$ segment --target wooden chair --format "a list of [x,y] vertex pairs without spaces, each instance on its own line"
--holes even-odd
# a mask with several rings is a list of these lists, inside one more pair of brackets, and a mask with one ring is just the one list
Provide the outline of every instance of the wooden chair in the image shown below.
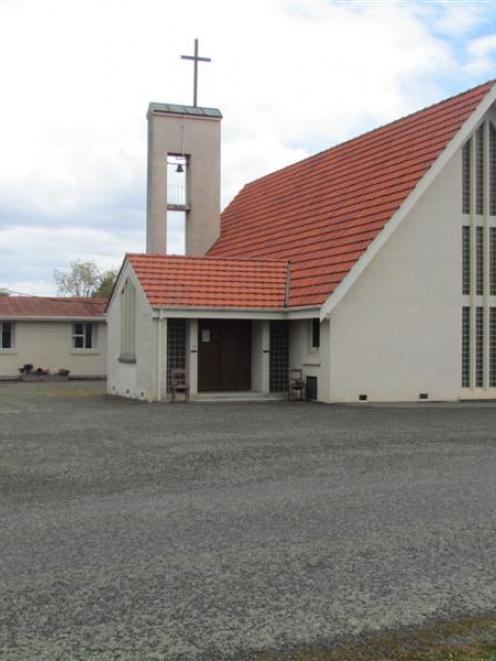
[[174,404],[176,401],[176,393],[183,394],[186,402],[190,401],[189,400],[189,386],[186,375],[186,370],[182,369],[171,369],[171,399]]
[[289,369],[288,378],[288,400],[305,400],[305,382],[304,382],[301,369],[291,368],[293,369]]

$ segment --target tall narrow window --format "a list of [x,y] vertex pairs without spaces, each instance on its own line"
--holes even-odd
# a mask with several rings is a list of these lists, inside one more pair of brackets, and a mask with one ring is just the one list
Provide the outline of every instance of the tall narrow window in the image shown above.
[[462,387],[469,387],[470,383],[470,307],[463,307],[462,310]]
[[471,196],[470,189],[470,175],[471,161],[470,140],[463,146],[462,157],[462,210],[464,214],[470,214],[470,209]]
[[320,348],[320,318],[313,318],[311,321],[310,333],[311,331],[310,343],[311,349],[316,350]]
[[476,307],[476,369],[475,382],[476,387],[483,387],[483,334],[483,307]]
[[483,294],[484,266],[484,231],[482,226],[477,226],[476,229],[476,292],[478,296]]
[[14,346],[14,341],[13,322],[0,322],[0,349],[12,349]]
[[135,362],[135,321],[136,315],[135,311],[136,305],[136,292],[133,284],[127,279],[121,293],[121,350],[119,359],[123,362]]
[[482,124],[477,131],[476,136],[476,213],[481,216],[484,212],[484,150],[485,146],[484,137],[484,127]]
[[490,164],[490,215],[496,216],[496,130],[493,124],[489,123],[489,134]]
[[496,295],[496,228],[491,226],[490,231],[490,295]]
[[463,226],[462,229],[462,295],[470,295],[470,226]]
[[491,306],[490,311],[490,345],[489,349],[490,353],[489,358],[489,383],[490,387],[496,387],[496,308]]

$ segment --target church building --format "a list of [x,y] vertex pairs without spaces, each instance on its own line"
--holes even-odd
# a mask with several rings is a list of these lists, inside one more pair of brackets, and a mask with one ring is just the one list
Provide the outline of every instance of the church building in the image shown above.
[[[324,402],[453,400],[493,398],[496,392],[496,86],[489,82],[248,183],[220,214],[220,140],[222,116],[218,109],[151,103],[148,112],[147,253],[126,255],[107,309],[108,337],[108,393],[153,401],[168,399],[171,369],[185,368],[192,399],[206,393],[257,393],[267,397],[287,392],[289,368],[301,369],[309,397]],[[186,255],[167,255],[168,223],[185,223]]]

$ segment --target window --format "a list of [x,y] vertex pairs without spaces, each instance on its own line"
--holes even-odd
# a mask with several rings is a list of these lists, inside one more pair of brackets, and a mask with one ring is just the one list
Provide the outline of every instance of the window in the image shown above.
[[481,216],[484,212],[484,154],[485,150],[484,131],[484,125],[479,127],[476,133],[476,209],[476,213]]
[[490,335],[489,368],[489,383],[490,387],[496,387],[496,308],[491,306],[490,311]]
[[470,292],[470,226],[463,226],[462,229],[462,291],[463,295],[468,295]]
[[135,362],[135,320],[136,292],[133,284],[127,279],[121,293],[121,345],[120,360],[123,362]]
[[314,317],[311,321],[311,341],[310,345],[312,349],[317,350],[320,346],[320,319]]
[[73,323],[73,349],[94,349],[96,344],[95,343],[96,335],[94,325],[91,323]]
[[483,387],[483,367],[484,363],[483,346],[483,337],[484,333],[483,328],[483,324],[484,312],[482,307],[477,307],[476,310],[476,378],[476,387]]
[[462,157],[462,208],[464,214],[470,214],[470,171],[471,163],[470,140],[463,146]]
[[476,295],[483,295],[484,264],[484,231],[482,226],[477,226],[476,229]]
[[496,214],[496,130],[493,124],[490,123],[489,141],[490,157],[490,215],[495,216]]
[[12,349],[14,346],[14,326],[13,322],[0,322],[0,349]]
[[469,387],[470,383],[470,307],[463,307],[462,312],[462,387]]

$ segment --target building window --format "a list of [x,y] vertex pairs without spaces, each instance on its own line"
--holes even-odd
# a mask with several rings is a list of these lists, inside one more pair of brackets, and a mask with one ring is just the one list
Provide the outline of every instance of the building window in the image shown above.
[[495,216],[496,214],[496,130],[493,124],[491,122],[489,127],[489,144],[490,164],[489,162],[490,170],[490,215]]
[[136,291],[134,286],[128,278],[125,283],[121,292],[121,343],[120,360],[124,362],[135,362],[135,338],[136,332],[135,328],[136,314]]
[[471,199],[470,194],[470,171],[471,163],[470,140],[463,146],[462,157],[462,208],[464,214],[470,214],[470,203]]
[[481,216],[484,212],[484,154],[485,150],[484,129],[484,125],[479,127],[476,133],[476,213]]
[[490,231],[490,253],[489,257],[490,263],[490,295],[496,295],[496,228],[491,226]]
[[463,226],[462,229],[462,291],[463,295],[468,295],[470,292],[470,226]]
[[0,349],[12,349],[14,346],[14,326],[13,322],[0,322]]
[[73,328],[72,343],[74,349],[93,349],[96,345],[96,337],[95,328],[92,323],[74,323]]
[[270,321],[270,343],[269,366],[269,380],[270,392],[280,392],[287,391],[288,387],[289,347],[289,323],[285,320],[279,321]]
[[463,307],[462,312],[462,387],[469,387],[470,383],[470,307]]
[[490,361],[489,368],[489,383],[490,387],[496,387],[496,308],[491,306],[490,311],[490,342],[489,351],[490,355],[489,357]]
[[320,345],[320,318],[313,318],[311,321],[310,333],[311,331],[310,345],[313,350],[319,349]]
[[186,369],[186,321],[183,319],[167,319],[167,389],[169,393],[171,389],[171,371],[174,369]]
[[483,329],[483,315],[484,311],[482,307],[477,307],[476,310],[476,370],[475,383],[476,387],[483,387],[483,366],[484,362],[483,349],[483,338],[484,334]]
[[477,226],[476,229],[476,295],[483,295],[484,265],[484,231],[482,226]]

